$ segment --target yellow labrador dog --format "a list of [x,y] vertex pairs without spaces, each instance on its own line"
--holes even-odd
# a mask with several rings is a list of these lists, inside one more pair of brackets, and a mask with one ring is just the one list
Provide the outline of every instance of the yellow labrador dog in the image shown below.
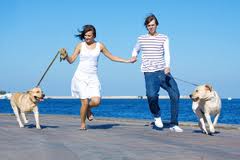
[[[207,85],[201,85],[196,87],[196,88],[190,96],[190,97],[193,101],[192,106],[193,111],[197,116],[199,119],[199,126],[203,133],[209,134],[206,128],[205,123],[206,121],[209,127],[210,133],[210,134],[215,133],[215,128],[214,128],[216,125],[220,114],[221,108],[221,100],[219,96],[216,91],[213,90],[212,86],[205,84]],[[214,120],[212,124],[211,117],[212,116],[214,116]]]
[[24,123],[28,123],[28,121],[25,115],[26,112],[33,112],[34,114],[35,119],[36,123],[36,127],[37,129],[41,129],[39,122],[39,115],[37,103],[40,101],[42,101],[45,95],[44,95],[42,91],[39,87],[36,87],[30,90],[25,93],[13,93],[10,99],[10,102],[15,115],[20,127],[24,127],[20,118],[19,114],[21,114],[22,120],[23,118]]

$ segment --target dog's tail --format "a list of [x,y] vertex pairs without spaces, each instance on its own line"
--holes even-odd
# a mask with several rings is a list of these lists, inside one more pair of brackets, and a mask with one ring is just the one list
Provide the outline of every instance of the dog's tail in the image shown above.
[[7,93],[3,95],[0,95],[0,99],[11,99],[12,95],[12,93]]

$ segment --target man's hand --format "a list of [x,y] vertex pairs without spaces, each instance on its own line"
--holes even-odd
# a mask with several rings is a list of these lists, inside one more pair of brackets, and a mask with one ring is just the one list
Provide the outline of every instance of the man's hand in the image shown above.
[[164,72],[166,75],[170,74],[170,68],[168,67],[167,66],[164,70]]
[[135,63],[137,61],[137,57],[136,56],[133,56],[132,58],[131,56],[130,63]]
[[68,54],[65,48],[62,48],[59,50],[60,54],[60,63],[63,59],[64,61],[68,56]]

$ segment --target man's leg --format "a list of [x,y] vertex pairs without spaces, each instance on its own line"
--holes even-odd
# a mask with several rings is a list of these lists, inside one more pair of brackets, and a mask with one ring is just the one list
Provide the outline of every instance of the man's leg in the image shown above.
[[154,72],[146,72],[144,73],[145,79],[146,95],[148,100],[149,108],[154,117],[159,117],[160,115],[160,108],[158,102],[158,98],[159,94],[158,94],[160,87],[160,85],[158,77],[156,73]]
[[167,91],[170,98],[171,112],[171,118],[170,125],[173,129],[173,130],[177,132],[181,132],[183,131],[182,129],[178,127],[178,119],[179,105],[179,101],[180,95],[178,87],[176,82],[173,77],[169,74],[170,75],[165,75],[165,80],[162,84],[161,82],[161,87],[165,89]]
[[158,78],[158,74],[155,72],[146,72],[144,73],[145,79],[146,93],[148,101],[149,107],[149,108],[151,112],[154,117],[155,121],[155,125],[160,128],[164,127],[163,126],[162,121],[160,115],[161,115],[160,110],[160,108],[158,102],[158,94],[160,87],[160,82]]
[[180,96],[177,84],[176,82],[171,75],[164,75],[166,74],[162,75],[161,83],[161,87],[167,91],[170,99],[171,111],[171,125],[178,125],[178,118],[179,102],[179,98]]

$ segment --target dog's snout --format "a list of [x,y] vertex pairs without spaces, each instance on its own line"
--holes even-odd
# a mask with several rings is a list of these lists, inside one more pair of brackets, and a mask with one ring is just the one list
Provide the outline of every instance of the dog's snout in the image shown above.
[[45,97],[45,94],[42,94],[42,97]]
[[192,94],[190,94],[189,97],[192,98]]

